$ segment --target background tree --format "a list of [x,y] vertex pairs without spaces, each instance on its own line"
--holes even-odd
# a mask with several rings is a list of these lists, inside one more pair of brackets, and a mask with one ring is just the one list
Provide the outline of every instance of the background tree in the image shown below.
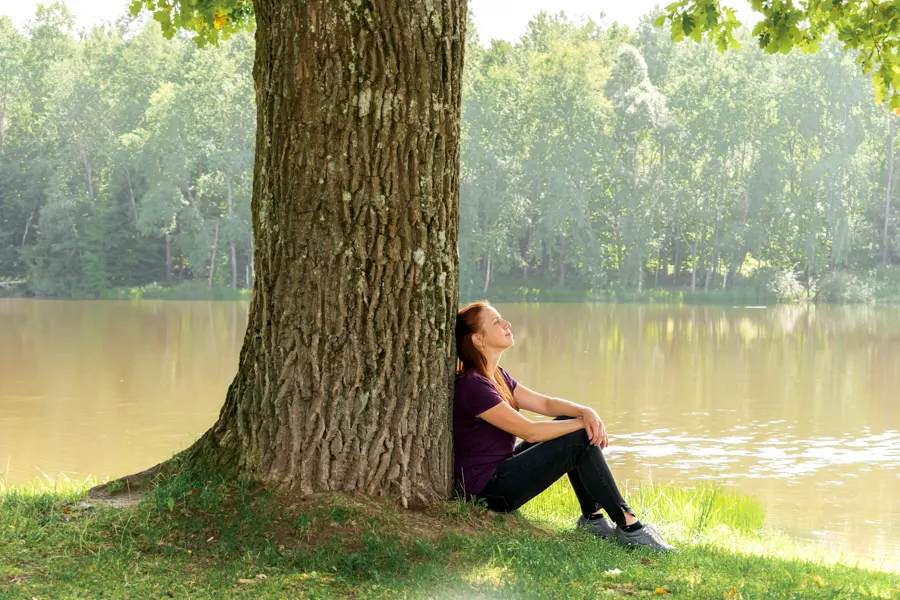
[[[22,34],[0,20],[0,48],[5,60],[0,87],[15,92],[3,118],[0,170],[0,279],[26,279],[31,294],[100,297],[111,289],[163,282],[214,288],[253,287],[256,293],[239,370],[218,424],[187,454],[227,470],[308,490],[333,489],[395,494],[422,502],[449,490],[449,390],[453,368],[451,323],[457,302],[456,247],[464,295],[558,293],[603,297],[647,297],[649,288],[810,297],[845,302],[900,297],[900,242],[896,202],[896,128],[840,38],[823,36],[817,54],[766,55],[746,30],[733,30],[742,47],[722,55],[713,43],[679,44],[648,15],[636,30],[547,15],[536,16],[522,40],[481,46],[474,34],[465,38],[462,5],[359,5],[335,22],[323,20],[323,3],[293,7],[261,2],[256,40],[240,30],[252,23],[249,5],[154,4],[154,21],[127,20],[77,33],[63,4],[43,8]],[[189,26],[206,49],[173,33]],[[400,30],[384,16],[403,17]]]

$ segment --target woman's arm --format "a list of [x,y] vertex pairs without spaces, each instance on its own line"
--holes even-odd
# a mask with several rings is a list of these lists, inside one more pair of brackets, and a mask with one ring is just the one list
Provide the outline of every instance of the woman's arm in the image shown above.
[[552,417],[563,416],[577,417],[581,416],[582,412],[586,407],[560,398],[549,397],[534,391],[518,382],[513,393],[516,401],[520,408],[546,416]]
[[557,421],[531,421],[515,410],[505,402],[500,403],[478,415],[479,418],[504,431],[531,443],[554,439],[566,434],[585,428],[584,421],[580,418]]
[[559,398],[549,397],[534,391],[521,384],[517,383],[513,393],[516,401],[520,408],[551,417],[564,416],[577,417],[583,420],[585,428],[592,443],[605,448],[608,444],[607,432],[598,414],[591,408]]

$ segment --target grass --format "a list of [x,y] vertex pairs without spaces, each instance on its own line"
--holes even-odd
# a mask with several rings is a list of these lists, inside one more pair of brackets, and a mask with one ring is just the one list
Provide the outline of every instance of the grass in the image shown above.
[[89,482],[45,481],[26,486],[5,486],[0,479],[0,596],[12,598],[557,598],[649,597],[718,598],[900,598],[900,581],[895,564],[823,550],[762,529],[764,511],[756,500],[711,487],[689,490],[666,486],[646,486],[629,494],[629,502],[645,520],[653,521],[682,551],[660,557],[644,550],[630,550],[572,529],[578,503],[562,481],[512,515],[497,515],[471,504],[448,502],[420,511],[403,510],[391,503],[336,495],[302,498],[249,483],[180,474],[161,482],[135,506],[114,508],[83,498]]

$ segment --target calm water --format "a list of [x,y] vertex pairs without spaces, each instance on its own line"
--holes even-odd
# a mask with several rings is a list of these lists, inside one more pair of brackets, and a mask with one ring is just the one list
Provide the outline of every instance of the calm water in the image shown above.
[[[881,556],[900,555],[900,309],[859,307],[694,308],[548,304],[497,306],[516,331],[517,345],[505,354],[503,365],[526,386],[596,407],[612,435],[608,456],[622,485],[634,486],[648,480],[686,485],[713,481],[757,496],[766,504],[769,524],[795,535]],[[187,445],[214,422],[236,366],[246,320],[245,303],[113,302],[73,302],[0,299],[0,474],[13,483],[60,472],[74,478],[117,476],[149,467]]]

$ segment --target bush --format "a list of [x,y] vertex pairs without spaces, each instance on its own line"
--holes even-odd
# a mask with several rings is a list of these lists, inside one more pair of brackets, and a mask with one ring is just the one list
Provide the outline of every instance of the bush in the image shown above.
[[875,293],[876,300],[880,303],[900,303],[900,266],[881,266],[876,271],[875,275],[878,285]]
[[792,302],[801,299],[806,291],[801,282],[798,280],[797,275],[793,270],[774,270],[771,273],[766,289],[777,297],[780,302]]
[[826,274],[819,282],[817,293],[818,299],[824,302],[850,304],[868,304],[874,302],[878,286],[872,277],[865,275],[858,275],[844,271],[834,271]]
[[174,300],[249,300],[251,293],[250,289],[242,288],[235,290],[228,288],[217,287],[209,288],[205,282],[195,281],[189,281],[176,284],[162,284],[155,282],[138,287],[107,290],[102,296],[106,299],[151,299]]

